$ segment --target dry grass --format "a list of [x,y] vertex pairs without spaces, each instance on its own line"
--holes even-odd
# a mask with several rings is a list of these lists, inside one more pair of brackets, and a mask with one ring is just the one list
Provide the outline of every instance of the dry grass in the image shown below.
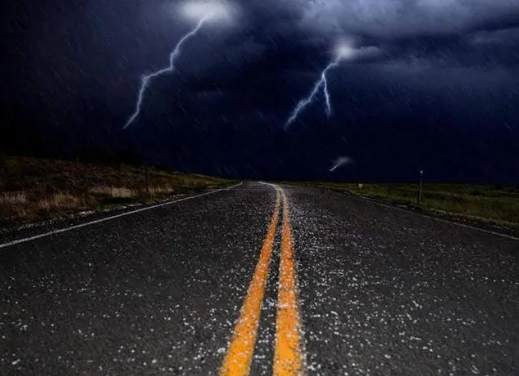
[[80,208],[85,206],[85,199],[80,197],[65,193],[56,193],[38,200],[33,205],[36,209],[38,211],[63,210],[67,210]]
[[216,188],[231,183],[227,180],[200,175],[192,175],[180,173],[170,173],[163,170],[149,169],[149,194],[146,193],[144,169],[125,166],[117,167],[90,165],[67,161],[50,160],[30,158],[7,157],[0,168],[0,224],[4,222],[8,223],[39,219],[68,212],[98,208],[104,205],[119,204],[161,198],[180,193],[191,193],[210,188]]
[[134,189],[125,188],[117,187],[95,187],[89,190],[91,194],[98,195],[107,196],[113,198],[127,198],[136,197],[139,195],[139,191]]
[[151,187],[150,189],[150,193],[153,194],[160,194],[164,193],[173,192],[174,191],[174,187]]
[[[141,189],[132,189],[120,187],[105,187],[95,187],[89,190],[90,193],[95,196],[101,196],[113,198],[136,198],[140,197],[145,196],[145,191]],[[149,188],[149,192],[152,197],[159,196],[165,194],[170,194],[176,191],[174,187],[167,187],[153,186]]]
[[92,199],[85,196],[79,196],[67,193],[56,193],[43,196],[39,196],[34,192],[23,192],[9,192],[1,194],[0,205],[0,217],[5,219],[22,218],[33,219],[39,217],[44,217],[49,215],[50,213],[60,211],[60,212],[85,209],[92,205]]
[[6,205],[18,205],[27,203],[27,196],[25,192],[23,191],[20,191],[16,192],[5,192],[0,195],[1,204]]
[[0,216],[6,217],[19,216],[26,216],[26,207],[28,203],[27,194],[21,190],[17,192],[5,192],[0,195]]

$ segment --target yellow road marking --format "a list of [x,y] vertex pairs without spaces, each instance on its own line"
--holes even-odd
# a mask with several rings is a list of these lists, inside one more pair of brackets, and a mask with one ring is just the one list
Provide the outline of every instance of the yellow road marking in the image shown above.
[[242,308],[233,336],[220,371],[220,376],[244,376],[249,374],[251,364],[255,346],[259,321],[272,252],[277,227],[280,208],[280,195],[279,190],[276,186],[276,202],[273,216],[271,220],[267,234],[262,247],[259,259],[244,302]]
[[276,339],[273,371],[274,376],[292,376],[304,374],[301,348],[300,329],[300,322],[298,306],[295,259],[291,229],[289,207],[287,197],[282,190],[283,204],[283,218],[281,248],[281,256],[279,272],[278,302],[276,324]]

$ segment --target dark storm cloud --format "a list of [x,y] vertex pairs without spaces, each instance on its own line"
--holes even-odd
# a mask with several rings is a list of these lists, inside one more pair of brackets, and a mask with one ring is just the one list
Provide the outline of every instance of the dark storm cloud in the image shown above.
[[[475,3],[466,9],[474,18],[462,16],[463,5],[452,1],[452,14],[438,3],[409,1],[392,3],[365,1],[367,7],[362,14],[352,14],[351,9],[359,11],[359,2],[344,4],[340,2],[306,2],[292,1],[271,10],[272,2],[248,2],[245,28],[236,30],[228,39],[233,51],[230,55],[238,55],[243,51],[239,64],[228,64],[234,59],[219,59],[219,63],[193,77],[185,77],[181,90],[191,92],[215,90],[214,96],[200,96],[211,99],[211,103],[221,102],[214,107],[242,113],[259,110],[274,114],[281,123],[295,102],[308,91],[321,70],[333,55],[333,46],[340,35],[334,26],[341,25],[341,35],[349,35],[354,29],[355,22],[365,21],[364,35],[358,35],[359,46],[375,46],[383,51],[372,58],[346,64],[331,75],[335,101],[341,101],[341,94],[359,96],[353,87],[362,87],[375,102],[381,85],[404,86],[416,95],[443,95],[450,101],[454,95],[470,95],[474,92],[494,91],[502,85],[509,87],[517,82],[515,66],[519,66],[516,49],[509,46],[513,43],[514,32],[496,29],[496,17],[507,10],[510,16],[516,7],[505,8],[505,3],[497,4],[497,9],[492,8],[487,12],[483,12],[481,3]],[[365,65],[360,74],[349,74],[353,65]],[[387,16],[385,23],[367,22],[383,15]],[[459,15],[464,26],[449,27]],[[324,24],[318,22],[327,13],[331,22]],[[258,53],[250,55],[248,45],[256,46]],[[391,27],[395,24],[395,32],[381,35]],[[438,17],[438,25],[425,21]],[[401,29],[396,28],[396,24],[403,24]],[[489,29],[477,29],[484,25]]]
[[[141,150],[176,167],[210,173],[228,171],[260,177],[328,177],[319,173],[328,169],[330,160],[338,155],[350,155],[358,162],[354,167],[361,176],[347,175],[351,170],[344,168],[337,177],[403,179],[424,164],[445,178],[492,178],[492,168],[506,178],[515,173],[503,164],[519,166],[509,137],[519,131],[519,92],[519,2],[501,0],[237,0],[240,15],[232,27],[216,26],[207,27],[185,47],[174,74],[152,82],[145,99],[142,115],[135,127],[123,134],[119,131],[134,107],[140,76],[167,65],[170,51],[192,24],[178,17],[176,8],[182,1],[106,0],[80,1],[20,0],[2,5],[2,43],[0,103],[3,116],[9,123],[38,124],[38,135],[52,129],[45,138],[80,143],[87,139],[98,142],[133,137]],[[374,54],[341,65],[329,74],[334,116],[327,120],[322,111],[323,100],[320,96],[288,133],[280,130],[294,104],[310,90],[322,69],[332,60],[337,39],[354,37],[358,48],[371,48]],[[484,174],[473,166],[485,164]]]
[[[466,66],[479,65],[514,66],[518,64],[517,44],[513,40],[515,34],[499,28],[512,26],[519,15],[519,5],[512,2],[499,0],[491,3],[479,1],[470,2],[441,0],[403,1],[388,2],[371,0],[344,2],[336,0],[318,1],[291,0],[287,2],[262,1],[248,2],[246,6],[246,31],[236,30],[231,38],[235,45],[234,54],[243,54],[239,64],[233,66],[236,70],[230,74],[227,84],[241,86],[258,75],[272,77],[278,75],[279,82],[298,75],[297,71],[301,72],[300,78],[307,77],[306,86],[312,79],[312,71],[316,74],[331,58],[336,40],[345,35],[354,35],[360,46],[376,46],[381,52],[368,62],[373,64],[373,60],[396,62],[402,60],[401,67],[410,62],[440,70],[447,66]],[[224,76],[229,75],[224,64],[231,60],[219,59],[222,63],[220,67]],[[256,46],[256,54],[250,56],[247,50],[247,43]],[[218,77],[216,70],[212,68],[205,77]],[[372,69],[376,69],[377,65],[371,64]],[[247,42],[236,43],[247,38]]]
[[519,17],[519,4],[511,0],[495,0],[491,1],[483,0],[397,0],[393,1],[377,0],[354,0],[345,2],[341,0],[290,0],[293,6],[299,8],[303,16],[303,22],[306,27],[326,33],[333,32],[349,32],[365,34],[382,38],[394,38],[412,35],[436,35],[457,33],[469,30],[489,28],[504,28],[516,23]]
[[[515,51],[505,47],[512,41],[512,34],[500,29],[493,15],[467,23],[462,27],[448,27],[449,22],[440,25],[424,24],[415,13],[415,26],[402,25],[404,30],[380,30],[378,23],[363,23],[362,29],[344,21],[337,30],[310,19],[306,8],[290,2],[272,9],[272,2],[248,2],[242,26],[228,34],[223,42],[225,48],[216,54],[207,48],[204,56],[220,56],[209,65],[170,84],[171,88],[160,95],[176,105],[164,112],[164,103],[154,100],[153,111],[159,118],[151,118],[146,123],[162,123],[162,139],[184,140],[185,150],[181,154],[185,168],[198,165],[196,151],[217,150],[212,158],[224,164],[228,159],[247,161],[247,166],[237,167],[241,173],[277,176],[315,176],[327,169],[331,156],[350,152],[360,164],[342,172],[351,178],[403,179],[419,167],[427,166],[432,176],[442,169],[446,179],[474,179],[478,176],[491,177],[494,169],[507,158],[508,144],[480,133],[509,134],[504,124],[516,125],[513,107],[519,103],[513,95],[517,82]],[[328,121],[322,114],[322,98],[305,112],[293,131],[285,135],[279,130],[292,107],[312,86],[320,71],[332,58],[336,39],[352,34],[361,46],[375,46],[383,52],[374,57],[344,64],[329,75],[335,117]],[[330,24],[341,21],[340,11],[331,9]],[[193,132],[211,139],[194,143],[189,135]],[[501,143],[500,156],[490,150]],[[467,168],[471,161],[485,167]],[[402,19],[387,20],[397,26]],[[242,56],[235,64],[230,56]],[[450,169],[441,165],[449,162]]]

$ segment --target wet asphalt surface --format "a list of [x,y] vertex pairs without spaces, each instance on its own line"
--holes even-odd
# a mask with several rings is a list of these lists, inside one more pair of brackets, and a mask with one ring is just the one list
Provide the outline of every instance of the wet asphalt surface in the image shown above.
[[[216,375],[222,362],[252,276],[274,207],[275,190],[259,183],[246,183],[240,187],[0,249],[0,375]],[[439,221],[350,196],[317,189],[284,186],[289,201],[297,265],[303,346],[307,375],[519,375],[519,241]],[[280,236],[278,228],[251,371],[252,375],[272,375]]]

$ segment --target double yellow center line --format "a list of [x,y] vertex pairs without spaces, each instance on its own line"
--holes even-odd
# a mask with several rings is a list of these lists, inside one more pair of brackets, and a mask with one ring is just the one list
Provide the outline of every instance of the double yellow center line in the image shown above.
[[279,275],[278,299],[276,325],[276,342],[273,374],[277,376],[289,376],[300,375],[303,373],[301,348],[299,306],[297,294],[295,255],[294,253],[290,218],[288,201],[284,192],[282,190],[283,204],[283,218]]
[[276,323],[276,335],[273,370],[274,376],[298,376],[303,374],[303,364],[301,344],[299,306],[297,292],[297,279],[288,200],[283,190],[275,185],[276,193],[276,202],[273,215],[261,250],[259,259],[239,316],[234,332],[223,363],[220,370],[220,376],[245,376],[249,374],[255,347],[263,299],[271,261],[276,231],[278,225],[281,200],[283,201],[283,215],[278,295]]

